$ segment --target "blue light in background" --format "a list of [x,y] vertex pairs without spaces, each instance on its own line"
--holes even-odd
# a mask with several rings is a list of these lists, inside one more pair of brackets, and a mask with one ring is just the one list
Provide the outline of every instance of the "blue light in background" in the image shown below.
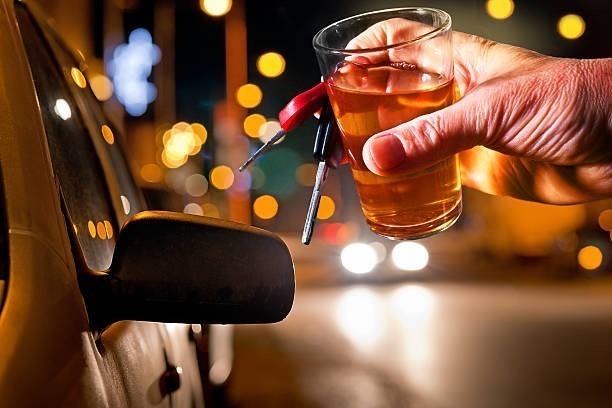
[[113,81],[117,98],[130,116],[141,116],[146,112],[147,106],[157,97],[157,89],[148,79],[152,71],[152,67],[160,61],[161,55],[159,47],[153,43],[151,34],[145,28],[137,28],[130,33],[127,44],[122,44],[115,48],[112,58],[107,65],[107,70]]

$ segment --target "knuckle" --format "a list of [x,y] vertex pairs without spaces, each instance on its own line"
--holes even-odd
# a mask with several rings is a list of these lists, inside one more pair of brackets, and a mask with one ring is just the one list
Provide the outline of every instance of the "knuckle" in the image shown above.
[[422,153],[428,153],[428,155],[437,157],[440,153],[443,144],[439,125],[439,120],[434,117],[430,117],[415,121],[415,122],[410,130],[414,140],[414,146]]

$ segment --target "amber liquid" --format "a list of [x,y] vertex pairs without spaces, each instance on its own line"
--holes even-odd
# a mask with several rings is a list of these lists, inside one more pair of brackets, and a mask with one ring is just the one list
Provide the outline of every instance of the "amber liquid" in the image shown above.
[[347,152],[364,214],[371,229],[378,234],[395,239],[414,239],[421,238],[446,229],[456,221],[461,212],[461,187],[458,157],[454,156],[423,170],[401,177],[381,177],[368,171],[362,159],[363,145],[371,135],[390,128],[423,114],[429,113],[450,105],[454,99],[453,81],[436,74],[421,71],[412,65],[407,67],[378,66],[374,67],[341,67],[326,81],[333,109],[341,131],[344,145]]

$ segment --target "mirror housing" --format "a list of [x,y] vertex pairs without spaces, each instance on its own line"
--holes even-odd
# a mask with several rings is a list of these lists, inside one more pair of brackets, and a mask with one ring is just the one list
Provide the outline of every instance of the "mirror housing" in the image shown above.
[[90,277],[85,285],[84,296],[92,321],[105,325],[121,320],[137,320],[163,322],[235,324],[244,323],[271,323],[284,319],[292,307],[295,289],[294,267],[290,253],[284,242],[274,234],[257,228],[221,219],[163,211],[145,211],[135,215],[123,226],[118,236],[110,270],[106,273]]

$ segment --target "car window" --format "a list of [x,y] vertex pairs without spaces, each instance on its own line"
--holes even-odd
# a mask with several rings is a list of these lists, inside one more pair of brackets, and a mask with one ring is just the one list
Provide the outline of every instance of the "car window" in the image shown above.
[[111,202],[114,208],[119,225],[123,225],[131,216],[138,212],[146,209],[145,200],[141,190],[137,186],[126,160],[123,144],[124,138],[119,130],[106,115],[100,103],[96,98],[87,81],[85,75],[87,68],[83,61],[78,61],[62,41],[55,36],[50,36],[48,39],[53,50],[58,59],[62,72],[72,92],[90,136],[100,160],[110,194]]
[[28,56],[29,61],[48,142],[51,159],[56,181],[60,190],[64,207],[83,259],[87,267],[96,271],[104,271],[109,268],[112,258],[118,225],[105,182],[105,177],[99,160],[83,119],[69,90],[65,76],[55,60],[48,45],[25,6],[16,7],[19,26]]

